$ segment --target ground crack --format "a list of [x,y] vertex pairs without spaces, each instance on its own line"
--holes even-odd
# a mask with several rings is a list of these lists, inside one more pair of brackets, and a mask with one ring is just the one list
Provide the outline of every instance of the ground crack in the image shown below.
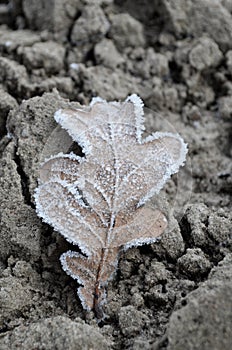
[[32,208],[35,209],[35,206],[31,199],[31,195],[29,189],[29,179],[22,166],[20,157],[18,153],[17,146],[15,146],[14,153],[14,158],[13,158],[16,164],[17,168],[17,172],[20,177],[22,192],[22,194],[24,198],[24,203],[28,205]]

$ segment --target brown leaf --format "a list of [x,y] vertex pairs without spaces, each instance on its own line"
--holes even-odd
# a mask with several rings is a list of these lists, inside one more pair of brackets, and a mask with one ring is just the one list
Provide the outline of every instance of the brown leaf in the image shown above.
[[94,309],[98,318],[103,318],[102,306],[105,302],[107,281],[112,277],[117,265],[120,250],[139,245],[154,242],[167,226],[167,221],[163,213],[142,205],[153,195],[159,192],[169,177],[176,172],[183,163],[187,152],[186,146],[179,135],[168,133],[156,133],[145,139],[141,137],[143,129],[143,104],[138,96],[132,94],[124,103],[114,102],[109,103],[98,98],[91,103],[90,107],[77,110],[62,110],[55,113],[55,118],[61,125],[83,149],[85,157],[81,158],[73,154],[59,154],[46,161],[40,168],[40,184],[36,191],[35,197],[37,212],[46,222],[50,224],[69,241],[77,245],[86,256],[70,251],[61,256],[63,269],[82,285],[78,290],[78,294],[82,302],[83,307],[87,309]]

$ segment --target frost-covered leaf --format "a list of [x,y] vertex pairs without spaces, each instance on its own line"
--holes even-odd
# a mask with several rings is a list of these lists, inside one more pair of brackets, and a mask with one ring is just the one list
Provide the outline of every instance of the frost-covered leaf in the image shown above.
[[179,167],[184,163],[187,150],[186,146],[180,136],[176,134],[158,132],[142,140],[143,122],[143,103],[137,95],[130,95],[125,102],[107,102],[99,98],[94,99],[89,107],[76,110],[60,110],[56,112],[55,119],[83,149],[85,157],[81,158],[73,154],[59,154],[49,159],[40,168],[40,183],[35,195],[37,214],[58,231],[70,242],[77,245],[86,256],[73,252],[68,252],[62,255],[61,260],[64,270],[84,286],[77,290],[83,305],[87,309],[95,309],[97,316],[101,318],[102,305],[105,301],[105,288],[117,265],[120,250],[146,243],[154,242],[167,226],[167,220],[161,211],[142,206],[153,195],[159,192],[169,177],[178,171]]

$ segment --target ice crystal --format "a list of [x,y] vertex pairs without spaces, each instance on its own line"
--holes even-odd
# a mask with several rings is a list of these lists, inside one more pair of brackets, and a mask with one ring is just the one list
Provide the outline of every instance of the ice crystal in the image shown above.
[[108,103],[100,98],[94,98],[89,107],[73,110],[60,110],[55,113],[55,119],[83,149],[85,157],[79,157],[74,154],[59,154],[52,157],[43,163],[40,170],[40,183],[35,194],[37,213],[43,220],[51,225],[58,231],[70,242],[78,246],[83,254],[70,251],[64,253],[61,257],[62,268],[82,285],[78,290],[78,294],[85,309],[89,310],[93,309],[100,320],[103,316],[102,307],[106,299],[106,287],[116,268],[120,251],[135,246],[155,242],[156,238],[162,234],[167,225],[166,217],[161,211],[143,205],[149,198],[160,191],[168,178],[177,171],[184,162],[187,151],[186,145],[178,134],[157,132],[142,140],[142,133],[144,129],[143,104],[141,100],[137,95],[133,94],[123,102],[112,102]]

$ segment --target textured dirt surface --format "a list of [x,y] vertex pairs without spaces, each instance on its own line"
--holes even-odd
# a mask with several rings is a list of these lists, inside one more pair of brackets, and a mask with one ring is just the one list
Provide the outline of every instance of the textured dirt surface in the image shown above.
[[[232,348],[232,228],[231,205],[232,183],[232,6],[231,0],[125,0],[65,0],[48,1],[26,0],[0,0],[0,244],[0,348],[4,350],[13,349],[136,349],[175,350],[188,349],[215,350]],[[33,195],[37,182],[39,164],[47,155],[69,150],[72,146],[70,140],[56,125],[53,116],[56,109],[88,103],[93,96],[100,96],[108,100],[123,99],[130,93],[139,94],[147,107],[157,113],[147,113],[147,132],[153,132],[157,126],[155,115],[161,117],[161,126],[171,123],[189,145],[189,163],[186,169],[187,177],[177,182],[181,188],[180,198],[187,193],[184,189],[192,178],[192,196],[177,216],[177,220],[172,219],[172,229],[165,233],[157,244],[130,249],[122,255],[115,278],[108,286],[107,318],[103,324],[98,325],[93,315],[84,312],[76,295],[76,283],[61,270],[59,255],[72,247],[67,242],[36,216]],[[176,196],[177,183],[175,178],[162,190],[170,199]]]

